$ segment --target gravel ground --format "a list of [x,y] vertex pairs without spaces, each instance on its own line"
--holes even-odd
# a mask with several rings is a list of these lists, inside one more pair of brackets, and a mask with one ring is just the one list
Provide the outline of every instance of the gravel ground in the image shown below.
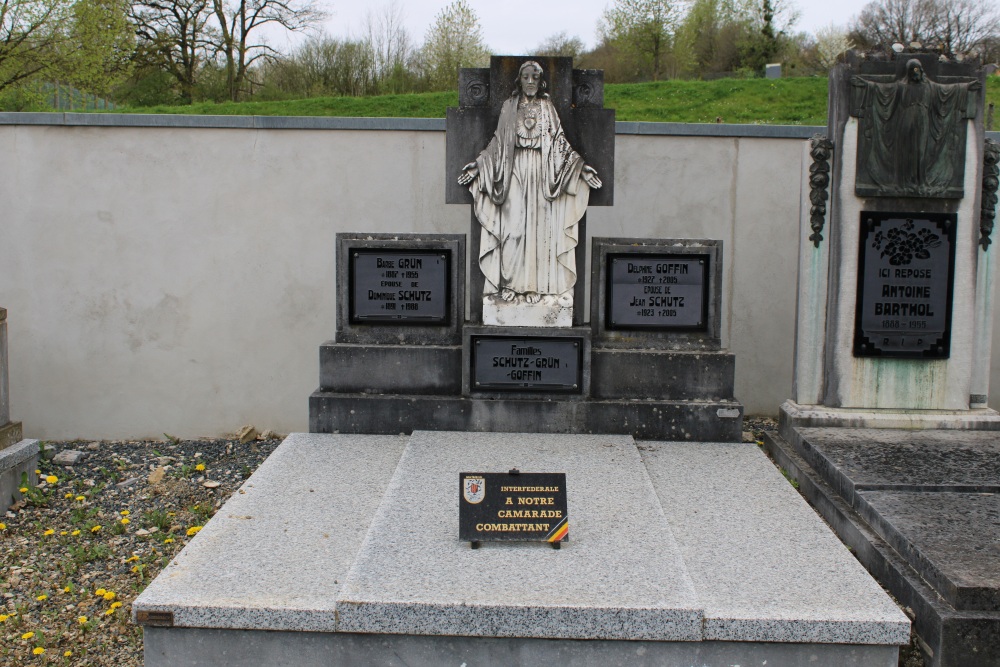
[[38,485],[0,520],[0,665],[72,665],[138,667],[142,664],[142,631],[130,621],[132,601],[280,442],[277,436],[241,444],[238,439],[80,442],[51,443],[59,450],[71,449],[85,452],[85,458],[74,466],[59,466],[43,460],[37,472]]
[[[142,666],[142,630],[131,622],[131,603],[227,499],[279,444],[281,438],[269,434],[241,445],[239,439],[134,441],[66,442],[50,443],[55,449],[84,451],[85,457],[74,466],[61,466],[43,460],[36,474],[37,486],[0,520],[0,665],[42,665],[138,667]],[[764,431],[778,428],[773,419],[747,418],[744,422],[744,440],[762,441]],[[925,667],[921,652],[915,645],[901,650],[899,667]]]

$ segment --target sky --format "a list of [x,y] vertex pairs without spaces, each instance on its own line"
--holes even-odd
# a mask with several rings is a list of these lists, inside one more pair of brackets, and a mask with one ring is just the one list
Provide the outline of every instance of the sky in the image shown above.
[[[551,35],[564,31],[570,36],[578,36],[588,49],[596,45],[596,22],[611,0],[466,0],[477,14],[484,33],[485,42],[493,54],[501,55],[518,55],[527,53]],[[844,25],[866,5],[866,0],[788,0],[799,10],[800,16],[794,30],[813,33],[819,28],[831,24]],[[321,28],[334,37],[360,36],[365,15],[370,10],[376,10],[388,4],[389,0],[318,0],[330,15]],[[405,24],[413,42],[421,45],[428,28],[450,0],[397,0],[402,7]],[[292,37],[290,43],[297,43],[301,38]]]

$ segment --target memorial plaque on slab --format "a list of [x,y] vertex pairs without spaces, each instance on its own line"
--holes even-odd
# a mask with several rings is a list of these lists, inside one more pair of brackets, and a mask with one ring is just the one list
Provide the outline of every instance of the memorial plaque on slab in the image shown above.
[[394,251],[378,249],[351,249],[349,278],[350,322],[369,324],[378,323],[432,325],[447,325],[449,320],[450,252],[446,250],[428,250]]
[[606,328],[615,330],[626,329],[677,330],[706,329],[708,315],[709,255],[677,255],[629,254],[608,254]]
[[555,546],[568,539],[568,527],[566,481],[566,473],[520,473],[516,469],[506,473],[460,473],[459,502],[459,540],[473,542],[474,547],[481,541],[530,541],[549,542]]
[[956,214],[862,212],[861,217],[854,350],[855,357],[883,357],[941,359],[950,357]]
[[471,387],[473,391],[538,391],[580,393],[582,384],[582,357],[583,339],[576,337],[544,337],[472,336]]

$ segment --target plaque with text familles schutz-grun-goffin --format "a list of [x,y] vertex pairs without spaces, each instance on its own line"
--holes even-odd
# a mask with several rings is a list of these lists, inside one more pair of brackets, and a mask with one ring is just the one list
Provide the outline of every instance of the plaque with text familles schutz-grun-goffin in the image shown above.
[[520,338],[505,336],[472,336],[471,388],[477,391],[526,391],[581,392],[582,374],[582,339],[575,337]]
[[858,357],[881,357],[939,359],[949,357],[952,308],[956,215],[952,214],[861,212],[857,302],[855,325],[854,355]]
[[690,255],[608,254],[607,329],[625,329],[688,330],[707,328],[709,255]]
[[429,250],[395,251],[375,249],[350,249],[350,318],[352,323],[368,324],[372,323],[413,324],[448,324],[450,252],[446,250]]
[[515,469],[507,473],[460,473],[459,504],[459,540],[471,542],[475,549],[480,541],[528,541],[547,542],[558,548],[560,543],[568,540],[568,526],[566,480],[566,473],[521,473]]

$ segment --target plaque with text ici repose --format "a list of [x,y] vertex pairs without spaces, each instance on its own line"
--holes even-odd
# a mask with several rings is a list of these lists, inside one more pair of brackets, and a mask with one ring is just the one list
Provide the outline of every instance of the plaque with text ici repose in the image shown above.
[[394,325],[416,324],[421,325],[447,325],[449,317],[450,252],[439,250],[420,250],[402,251],[375,249],[350,249],[349,293],[350,303],[350,322],[357,324],[390,323]]
[[566,473],[523,473],[513,470],[508,473],[461,473],[459,489],[459,540],[476,543],[483,541],[536,541],[557,544],[568,540],[568,527],[566,481]]
[[956,216],[951,214],[861,212],[857,299],[853,356],[936,359],[949,358],[953,290]]
[[709,255],[657,255],[637,254],[608,254],[606,327],[613,330],[630,329],[681,330],[706,329],[707,325]]

